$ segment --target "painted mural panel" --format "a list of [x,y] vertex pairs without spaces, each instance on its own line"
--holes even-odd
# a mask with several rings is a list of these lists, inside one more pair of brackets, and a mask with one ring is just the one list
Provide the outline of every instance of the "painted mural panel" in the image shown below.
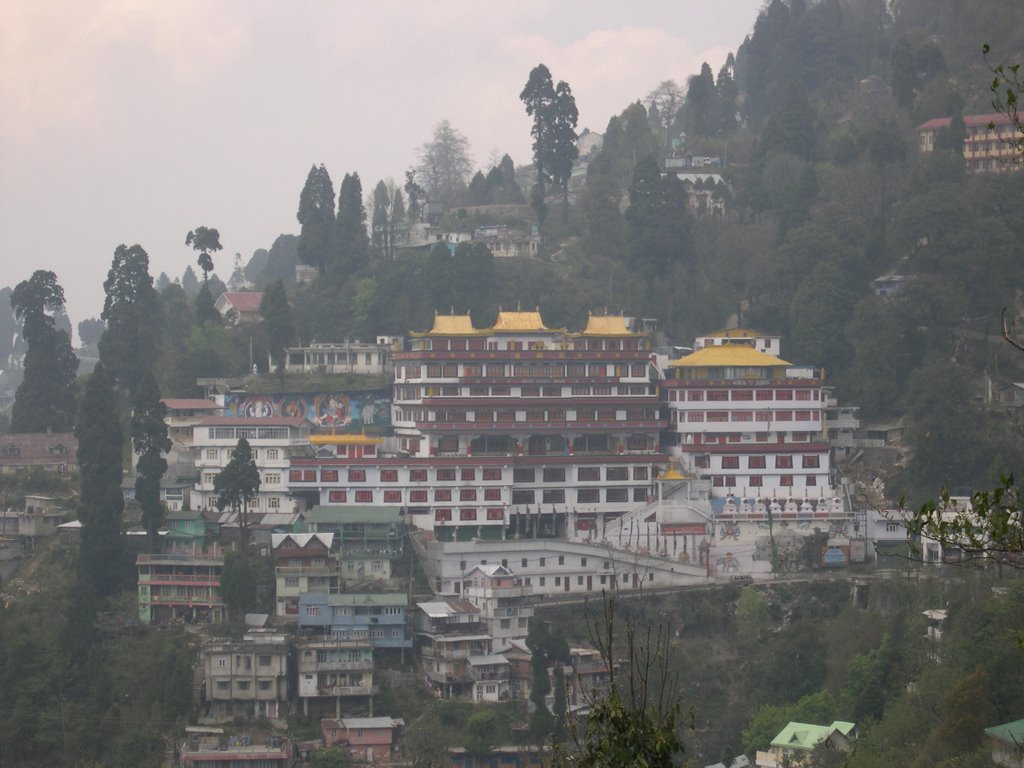
[[379,434],[391,429],[391,401],[390,390],[381,389],[328,393],[290,393],[253,395],[241,394],[228,394],[225,398],[225,407],[229,415],[259,418],[274,416],[301,416],[314,425],[324,430],[342,433],[362,433]]

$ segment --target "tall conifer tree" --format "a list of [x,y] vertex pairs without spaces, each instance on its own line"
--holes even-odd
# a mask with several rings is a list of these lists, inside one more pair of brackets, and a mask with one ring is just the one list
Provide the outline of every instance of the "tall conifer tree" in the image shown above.
[[301,193],[297,217],[301,226],[298,245],[298,260],[303,264],[317,267],[323,275],[329,258],[334,225],[334,204],[335,200],[333,185],[327,169],[322,163],[319,167],[312,165]]
[[117,247],[104,287],[106,295],[102,317],[108,325],[99,342],[100,358],[112,380],[126,387],[134,398],[145,372],[152,369],[158,353],[161,333],[160,305],[149,270],[148,254],[139,244],[128,246],[122,244]]
[[80,554],[84,574],[98,595],[105,596],[115,593],[122,585],[126,571],[125,553],[121,521],[123,502],[121,483],[123,469],[122,433],[116,412],[114,390],[101,361],[91,375],[81,402],[75,432],[79,444],[77,456],[80,472],[80,491],[79,518],[82,523]]
[[334,251],[336,268],[342,281],[352,272],[357,271],[367,263],[369,250],[369,239],[366,229],[366,213],[361,182],[358,172],[345,175],[339,189],[338,200],[338,209],[335,227]]
[[20,282],[10,294],[12,312],[22,325],[22,337],[28,346],[25,356],[23,379],[16,392],[12,413],[11,431],[18,433],[42,432],[48,430],[62,432],[70,430],[74,423],[77,390],[76,373],[79,362],[71,347],[70,339],[65,331],[55,327],[54,316],[64,309],[64,293],[53,272],[38,269],[28,281]]
[[167,408],[160,398],[160,391],[152,372],[147,372],[144,376],[134,402],[131,421],[132,443],[134,451],[138,454],[137,473],[135,484],[136,499],[142,510],[142,518],[152,547],[155,542],[157,532],[163,520],[163,508],[160,498],[160,482],[167,469],[167,462],[163,455],[171,449],[166,420]]

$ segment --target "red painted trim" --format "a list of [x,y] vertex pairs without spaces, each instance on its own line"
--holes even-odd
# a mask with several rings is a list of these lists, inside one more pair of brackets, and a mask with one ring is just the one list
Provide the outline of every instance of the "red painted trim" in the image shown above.
[[[612,454],[590,455],[586,454],[558,455],[477,456],[368,458],[350,459],[339,457],[306,459],[302,458],[291,458],[290,467],[367,466],[422,468],[462,466],[471,467],[509,466],[513,467],[552,464],[598,465],[605,464],[666,464],[669,456],[659,453],[643,453],[639,454]],[[289,481],[289,485],[308,482],[314,484],[317,480],[305,481]]]
[[742,455],[756,453],[809,453],[828,453],[830,446],[826,443],[769,443],[761,444],[739,443],[733,443],[724,445],[712,444],[690,445],[679,446],[682,452],[690,454],[731,454]]

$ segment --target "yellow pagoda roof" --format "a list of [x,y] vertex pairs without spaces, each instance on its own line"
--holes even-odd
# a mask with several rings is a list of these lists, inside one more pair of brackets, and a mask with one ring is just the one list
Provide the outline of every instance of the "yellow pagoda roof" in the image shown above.
[[588,318],[587,324],[583,331],[572,335],[577,336],[642,336],[647,334],[641,333],[635,333],[629,330],[626,324],[626,318],[621,315],[596,315],[590,314]]
[[383,437],[370,436],[359,434],[315,434],[310,436],[310,442],[314,445],[378,445],[384,442]]
[[748,346],[732,345],[713,345],[694,352],[670,363],[670,367],[721,367],[725,366],[740,367],[770,367],[789,366],[791,363],[760,351]]
[[498,332],[544,331],[551,330],[544,326],[539,309],[532,311],[499,311],[495,324],[489,331]]
[[677,481],[686,479],[686,477],[672,467],[655,478],[656,481]]
[[411,332],[411,336],[465,336],[478,335],[479,331],[473,327],[470,315],[440,314],[435,312],[433,326],[429,332]]

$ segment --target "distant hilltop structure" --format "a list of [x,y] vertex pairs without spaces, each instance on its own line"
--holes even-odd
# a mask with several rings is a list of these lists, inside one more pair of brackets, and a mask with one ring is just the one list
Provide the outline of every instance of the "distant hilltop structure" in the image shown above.
[[[1019,153],[1015,142],[1018,137],[1017,129],[1010,117],[999,113],[978,115],[968,115],[963,117],[965,131],[963,153],[967,169],[973,173],[1005,173],[1019,169],[1021,165]],[[931,119],[917,127],[919,151],[924,155],[935,151],[941,133],[950,129],[952,124],[951,116]]]

